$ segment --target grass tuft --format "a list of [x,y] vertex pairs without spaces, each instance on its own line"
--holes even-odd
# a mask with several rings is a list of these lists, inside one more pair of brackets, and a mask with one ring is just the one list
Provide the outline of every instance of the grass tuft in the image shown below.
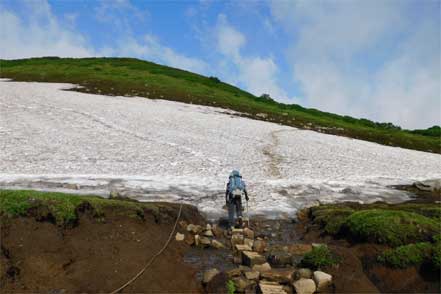
[[313,269],[318,269],[336,264],[340,262],[339,258],[332,254],[328,247],[325,244],[320,246],[314,247],[311,251],[305,254],[301,262],[301,266]]

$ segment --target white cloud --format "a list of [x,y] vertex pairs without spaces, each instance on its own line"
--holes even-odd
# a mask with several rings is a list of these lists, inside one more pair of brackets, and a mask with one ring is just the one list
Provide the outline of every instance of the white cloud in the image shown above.
[[94,51],[88,46],[84,37],[69,29],[61,25],[51,12],[50,7],[46,1],[31,1],[27,3],[33,7],[28,7],[28,19],[24,20],[14,13],[3,8],[0,11],[0,57],[8,59],[32,57],[45,56],[85,57],[94,55]]
[[256,95],[260,95],[264,93],[270,94],[274,98],[279,101],[290,102],[286,93],[278,84],[277,78],[278,72],[278,68],[272,57],[247,56],[240,52],[246,44],[246,40],[245,36],[231,25],[229,23],[226,16],[222,14],[218,16],[218,21],[214,32],[216,40],[217,51],[224,55],[226,59],[220,63],[224,73],[228,71],[228,76],[229,82],[236,84],[243,84],[247,90]]
[[313,1],[272,1],[271,6],[272,16],[293,38],[287,55],[293,71],[293,79],[299,82],[309,106],[328,111],[368,118],[380,121],[391,121],[407,128],[424,128],[441,122],[440,115],[440,27],[439,18],[435,21],[413,21],[409,15],[409,2],[391,1],[380,2],[358,1],[324,2]]

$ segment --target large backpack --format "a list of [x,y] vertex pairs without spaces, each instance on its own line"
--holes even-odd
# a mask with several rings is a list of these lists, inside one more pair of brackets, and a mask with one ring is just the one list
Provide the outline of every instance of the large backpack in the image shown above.
[[245,185],[240,176],[232,176],[230,178],[229,193],[233,195],[233,197],[239,196],[239,198],[242,194],[244,189],[245,189]]

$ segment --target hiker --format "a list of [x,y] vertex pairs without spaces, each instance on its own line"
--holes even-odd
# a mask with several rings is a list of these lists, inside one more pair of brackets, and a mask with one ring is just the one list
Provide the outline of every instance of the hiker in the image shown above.
[[245,195],[246,202],[249,200],[247,192],[245,183],[242,178],[238,170],[233,170],[229,176],[229,180],[226,189],[225,198],[228,209],[229,221],[229,225],[232,229],[235,225],[236,221],[234,217],[235,211],[240,226],[242,226],[242,195]]

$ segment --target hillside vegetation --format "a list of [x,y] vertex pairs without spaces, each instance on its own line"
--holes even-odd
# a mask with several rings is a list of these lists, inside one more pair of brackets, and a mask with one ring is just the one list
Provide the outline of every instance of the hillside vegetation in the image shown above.
[[439,135],[438,127],[425,130],[412,131],[402,130],[390,123],[378,123],[365,119],[357,119],[347,116],[342,116],[313,109],[307,109],[295,104],[289,105],[276,102],[267,95],[257,97],[236,87],[222,82],[215,77],[208,77],[181,70],[131,58],[83,58],[79,59],[50,57],[15,60],[0,60],[0,78],[10,78],[17,81],[62,82],[77,84],[81,86],[72,90],[90,93],[95,93],[107,95],[138,96],[154,99],[163,99],[203,105],[216,106],[241,112],[245,116],[256,119],[269,121],[300,128],[375,142],[386,145],[437,153],[441,153],[441,139]]

